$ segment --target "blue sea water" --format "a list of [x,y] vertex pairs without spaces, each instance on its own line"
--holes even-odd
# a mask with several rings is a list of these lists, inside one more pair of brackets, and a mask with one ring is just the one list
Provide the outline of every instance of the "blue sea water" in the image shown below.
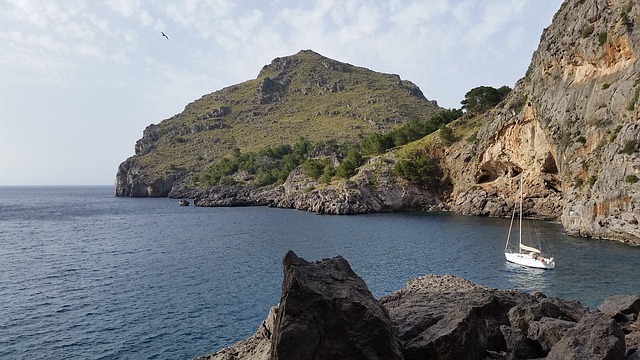
[[0,359],[185,359],[207,354],[253,334],[272,306],[279,302],[282,277],[281,257],[290,249],[310,261],[342,254],[378,298],[403,287],[407,280],[425,274],[454,274],[489,287],[520,290],[579,300],[593,308],[608,296],[621,293],[640,293],[636,268],[640,261],[640,248],[610,242],[568,237],[557,224],[539,223],[539,229],[558,264],[554,271],[527,269],[506,263],[503,252],[509,220],[482,218],[443,213],[406,213],[347,216],[327,216],[292,210],[261,207],[215,208],[180,207],[173,199],[137,199],[113,197],[113,187],[0,187]]

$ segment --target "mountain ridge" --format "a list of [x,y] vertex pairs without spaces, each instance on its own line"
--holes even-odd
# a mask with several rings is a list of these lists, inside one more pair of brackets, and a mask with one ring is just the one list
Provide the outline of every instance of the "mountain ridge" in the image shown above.
[[389,131],[407,122],[426,117],[440,110],[436,102],[427,100],[418,87],[394,74],[383,74],[330,59],[309,50],[303,50],[292,56],[277,58],[262,68],[257,78],[210,93],[187,105],[184,111],[156,125],[152,124],[146,128],[141,139],[136,142],[135,155],[121,164],[116,177],[116,191],[118,196],[166,196],[176,181],[182,183],[194,173],[205,173],[212,162],[231,154],[236,147],[243,152],[254,151],[270,146],[293,144],[303,137],[311,141],[331,140],[341,144],[355,144],[364,137],[378,131]]

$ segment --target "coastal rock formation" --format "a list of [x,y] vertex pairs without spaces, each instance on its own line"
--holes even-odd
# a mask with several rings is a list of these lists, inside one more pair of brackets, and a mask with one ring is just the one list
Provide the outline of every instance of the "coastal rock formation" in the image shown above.
[[[449,209],[464,214],[487,216],[510,216],[519,179],[524,177],[525,216],[560,221],[569,234],[640,244],[640,80],[640,5],[628,0],[566,0],[555,15],[552,23],[543,33],[526,74],[503,101],[494,108],[479,114],[469,113],[445,126],[453,134],[451,142],[439,140],[435,134],[368,159],[352,178],[323,183],[303,177],[298,167],[281,186],[267,191],[239,182],[237,190],[208,191],[198,202],[203,206],[269,205],[332,214],[347,214],[392,211]],[[330,59],[308,50],[274,60],[263,68],[257,78],[204,96],[186,107],[185,111],[157,125],[148,126],[135,147],[136,155],[123,162],[116,177],[117,196],[188,196],[185,192],[209,186],[210,166],[220,159],[247,150],[255,151],[258,143],[268,147],[294,143],[301,136],[320,143],[330,141],[353,146],[374,132],[386,133],[413,119],[427,119],[441,108],[425,98],[418,87],[394,74],[381,74]],[[438,161],[447,185],[438,190],[415,185],[389,171],[399,159],[419,150]],[[335,156],[330,160],[334,169],[344,157]]]
[[206,207],[257,206],[263,205],[284,208],[289,208],[334,215],[406,211],[439,210],[448,209],[437,196],[409,182],[400,182],[390,174],[394,162],[375,157],[368,165],[360,168],[355,176],[348,180],[343,180],[332,186],[324,186],[316,180],[308,178],[303,174],[300,166],[291,172],[284,184],[280,186],[253,187],[249,186],[218,186],[206,189],[194,190],[173,188],[167,196],[175,198],[187,198],[194,199],[194,205]]
[[352,147],[363,138],[377,131],[388,132],[416,119],[427,118],[441,109],[435,101],[428,101],[416,85],[393,74],[384,74],[327,58],[310,50],[302,50],[296,54],[276,59],[262,68],[256,78],[207,94],[187,105],[182,112],[144,129],[142,137],[134,144],[135,155],[125,160],[118,169],[116,177],[116,196],[166,196],[172,191],[208,187],[211,183],[207,178],[212,165],[225,158],[276,147],[295,144],[302,137],[314,143],[331,142]]
[[379,157],[373,159],[365,166],[360,167],[356,175],[348,180],[343,180],[332,186],[323,186],[317,181],[309,178],[304,175],[299,167],[290,174],[282,188],[282,196],[273,205],[278,207],[299,209],[319,213],[339,215],[344,214],[360,214],[369,213],[444,209],[444,205],[435,195],[413,184],[406,182],[399,182],[392,174],[392,167],[394,162],[384,160]]
[[281,195],[280,190],[269,187],[257,188],[229,186],[217,186],[212,188],[197,190],[186,190],[172,189],[168,196],[175,198],[186,198],[193,199],[194,206],[211,207],[225,207],[248,206],[261,206],[273,204]]
[[116,182],[115,187],[117,196],[138,197],[164,197],[168,196],[175,182],[175,176],[155,178],[150,178],[144,169],[133,159],[129,159],[120,165],[116,177]]
[[529,359],[637,359],[639,354],[640,324],[638,318],[639,296],[616,296],[606,299],[598,310],[590,310],[579,302],[546,297],[543,293],[530,294],[487,288],[451,275],[427,275],[409,281],[405,287],[377,301],[373,298],[366,285],[351,269],[347,261],[340,256],[313,263],[307,262],[290,251],[283,257],[284,277],[280,304],[273,308],[254,336],[199,359],[217,360],[294,359]]
[[526,211],[533,217],[560,219],[569,234],[640,243],[640,185],[637,181],[640,171],[638,148],[640,141],[640,104],[638,97],[640,90],[637,75],[640,71],[640,31],[637,25],[640,21],[640,6],[635,2],[623,0],[569,0],[564,2],[543,34],[526,75],[501,105],[484,115],[485,123],[477,133],[477,141],[471,145],[459,144],[450,153],[470,153],[474,155],[463,160],[454,156],[445,160],[454,171],[457,197],[452,208],[461,213],[504,216],[513,201],[511,195],[519,176],[525,177],[525,197],[529,199]]

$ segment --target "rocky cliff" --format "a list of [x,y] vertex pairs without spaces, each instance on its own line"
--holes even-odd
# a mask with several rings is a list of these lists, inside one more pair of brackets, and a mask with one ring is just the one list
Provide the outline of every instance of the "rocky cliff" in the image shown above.
[[[525,176],[526,211],[533,216],[561,220],[568,233],[572,234],[640,243],[640,197],[638,145],[640,141],[640,76],[640,28],[640,7],[632,1],[604,0],[567,0],[556,14],[550,27],[545,30],[526,75],[517,85],[503,104],[483,116],[486,123],[477,134],[478,141],[472,144],[459,144],[448,150],[448,156],[443,160],[453,168],[457,194],[452,203],[453,209],[463,213],[502,216],[506,215],[512,203],[518,176]],[[462,160],[460,153],[473,154]]]
[[310,263],[290,252],[283,257],[284,277],[280,304],[272,308],[267,318],[254,335],[247,339],[199,359],[203,360],[334,359],[352,360],[393,359],[575,359],[637,359],[640,340],[640,296],[622,295],[608,298],[593,312],[578,302],[546,297],[540,293],[531,295],[513,291],[490,289],[450,275],[428,275],[408,281],[406,287],[378,300],[374,299],[366,285],[353,271],[345,259],[338,257]]

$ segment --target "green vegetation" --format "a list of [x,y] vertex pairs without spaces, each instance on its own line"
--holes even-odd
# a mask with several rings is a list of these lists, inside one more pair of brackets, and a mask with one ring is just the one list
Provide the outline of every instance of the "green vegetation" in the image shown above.
[[462,110],[456,109],[444,110],[434,115],[423,121],[412,121],[386,134],[380,133],[375,133],[364,139],[360,145],[361,150],[364,155],[375,155],[380,154],[391,148],[404,145],[421,138],[439,129],[443,126],[461,117],[463,114]]
[[397,175],[402,177],[425,188],[436,189],[440,187],[442,176],[442,172],[438,165],[437,161],[428,156],[425,152],[418,151],[409,157],[398,161],[394,167],[394,171]]
[[625,182],[631,184],[637,183],[640,179],[635,175],[629,175],[625,177]]
[[[207,94],[187,105],[182,112],[146,129],[135,161],[150,179],[183,173],[198,176],[201,183],[211,167],[223,158],[234,159],[233,149],[239,149],[243,154],[256,153],[266,148],[273,148],[286,144],[293,146],[301,136],[315,144],[331,139],[342,146],[354,146],[369,135],[378,132],[386,134],[410,122],[419,122],[437,113],[441,109],[424,97],[417,86],[392,74],[384,74],[329,59],[311,51],[302,51],[294,55],[277,59],[263,68],[257,78]],[[180,172],[169,169],[169,164],[179,164]],[[266,173],[259,176],[266,182],[273,180]]]
[[594,27],[590,25],[586,25],[581,31],[581,34],[582,38],[586,38],[590,36],[593,32],[594,31]]
[[609,137],[609,141],[612,142],[615,140],[618,134],[622,128],[623,126],[620,125],[616,127],[610,135]]
[[332,178],[335,174],[335,172],[330,164],[327,164],[324,168],[322,174],[319,179],[321,183],[326,185],[330,183]]
[[237,149],[232,157],[225,157],[213,164],[205,174],[203,178],[207,186],[224,185],[233,185],[238,183],[233,176],[239,172],[245,172],[251,176],[253,185],[258,186],[262,186],[284,182],[291,171],[307,159],[311,146],[310,142],[303,138],[292,147],[288,145],[282,145],[274,147],[268,147],[256,152],[240,153]]
[[336,170],[336,176],[342,178],[348,178],[354,175],[357,169],[362,163],[362,157],[359,151],[355,149],[350,149],[348,154],[339,165]]
[[627,110],[629,111],[633,111],[635,110],[635,106],[638,101],[640,97],[640,87],[638,88],[637,88],[632,99],[627,106]]
[[[519,114],[523,109],[527,101],[527,97],[526,96],[522,96],[520,97],[516,97],[514,101],[509,105],[509,108],[515,112],[513,113]],[[505,96],[506,98],[506,93]]]
[[597,180],[597,177],[594,175],[592,175],[592,177],[591,175],[587,181],[588,184],[591,188],[594,185]]
[[467,138],[467,142],[472,143],[476,142],[477,138],[478,131],[475,131]]
[[630,155],[634,153],[636,150],[638,145],[636,140],[629,140],[627,141],[626,141],[623,147],[618,153]]
[[304,175],[308,177],[316,180],[323,175],[326,167],[330,165],[327,159],[307,159],[302,165],[301,169]]
[[[395,174],[424,187],[438,187],[443,176],[436,161],[424,153],[424,144],[438,138],[429,135],[437,131],[443,144],[449,145],[458,139],[474,139],[484,119],[471,116],[485,111],[501,102],[511,90],[507,85],[498,89],[482,86],[467,92],[461,109],[442,110],[425,98],[417,87],[395,75],[378,73],[326,58],[310,51],[302,51],[294,56],[276,59],[263,68],[257,78],[208,94],[186,106],[183,112],[146,129],[143,138],[137,145],[137,154],[133,159],[148,178],[189,175],[193,187],[211,187],[219,185],[261,186],[282,184],[298,165],[303,175],[327,185],[335,178],[351,178],[367,158],[381,154],[393,148],[404,147],[394,155],[402,158],[394,169]],[[513,105],[522,109],[527,99],[523,97]],[[328,159],[342,159],[337,165]],[[446,125],[458,120],[455,127]],[[304,191],[314,190],[313,185]]]
[[[255,186],[263,186],[283,183],[291,171],[300,165],[304,175],[325,184],[330,183],[333,177],[348,178],[354,175],[363,162],[363,154],[367,156],[374,156],[380,154],[393,147],[400,146],[425,136],[436,131],[440,126],[440,135],[443,140],[449,143],[454,140],[453,130],[445,125],[461,116],[463,111],[453,109],[442,111],[423,121],[412,121],[386,134],[378,132],[367,137],[358,144],[353,145],[348,151],[346,146],[340,146],[334,141],[326,143],[313,143],[302,137],[294,146],[284,145],[270,146],[254,151],[244,153],[238,148],[233,148],[230,154],[212,164],[202,177],[198,176],[194,179],[202,179],[205,186],[251,184]],[[348,153],[335,170],[326,158],[311,158],[311,153],[319,147],[337,153]],[[418,169],[422,169],[426,166],[424,161],[415,159]],[[243,180],[236,180],[241,172],[245,174]],[[411,178],[411,170],[405,169],[405,173]]]
[[486,111],[500,103],[509,93],[512,89],[507,86],[503,86],[498,89],[487,86],[480,86],[471,90],[465,94],[465,99],[461,102],[463,110],[464,109],[468,112],[474,114],[478,114]]
[[583,135],[579,136],[576,140],[577,143],[585,144],[586,143],[586,139]]
[[600,46],[602,46],[606,43],[607,39],[607,32],[603,32],[598,34],[598,42]]
[[581,178],[577,178],[574,180],[574,184],[573,184],[575,188],[581,188],[584,183],[584,180]]
[[628,1],[627,5],[623,11],[622,11],[620,16],[621,22],[625,25],[629,26],[633,25],[632,17],[631,19],[628,14],[632,11],[633,7],[633,1]]
[[455,135],[453,131],[450,127],[443,125],[442,127],[441,125],[439,132],[439,136],[442,141],[444,145],[449,145],[453,143],[455,139]]
[[567,4],[567,0],[563,1],[560,7],[556,13],[554,15],[554,20],[555,18],[555,17],[559,15],[565,8]]
[[624,12],[621,12],[620,19],[623,24],[627,25],[631,22],[629,22],[629,17],[627,12],[626,11],[622,11]]

